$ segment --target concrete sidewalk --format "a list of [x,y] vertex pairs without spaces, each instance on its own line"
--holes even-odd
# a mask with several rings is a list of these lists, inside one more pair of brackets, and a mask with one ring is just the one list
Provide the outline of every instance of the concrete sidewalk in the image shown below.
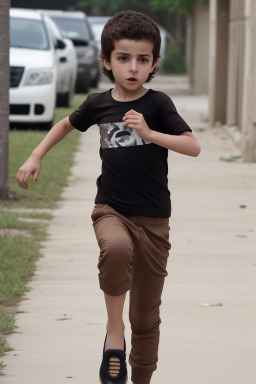
[[[256,164],[220,161],[221,157],[229,158],[240,153],[223,128],[207,128],[207,98],[190,96],[187,91],[186,79],[158,77],[149,85],[156,89],[163,90],[171,95],[181,115],[191,126],[202,146],[201,155],[196,159],[172,153],[169,159],[169,181],[172,194],[173,208],[171,223],[171,250],[161,312],[162,322],[158,370],[153,375],[152,384],[256,384],[256,172]],[[64,192],[64,199],[54,214],[54,218],[49,228],[49,238],[45,244],[37,271],[31,283],[31,290],[22,302],[17,315],[18,331],[9,337],[9,342],[15,349],[4,359],[7,365],[6,374],[0,381],[4,384],[59,384],[68,383],[81,384],[98,384],[98,372],[102,354],[106,320],[103,295],[98,286],[97,269],[98,250],[90,220],[96,188],[95,182],[100,169],[98,128],[93,128],[81,136],[81,144],[68,188]],[[127,296],[125,313],[127,353],[130,349],[130,328],[127,314],[129,301]]]

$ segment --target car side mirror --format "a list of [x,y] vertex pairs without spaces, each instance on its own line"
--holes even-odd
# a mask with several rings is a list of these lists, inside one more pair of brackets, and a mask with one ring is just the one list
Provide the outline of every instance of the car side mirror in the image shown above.
[[89,44],[89,42],[85,40],[81,39],[77,39],[73,38],[71,39],[75,47],[80,46],[88,46]]
[[55,48],[58,49],[64,49],[66,46],[65,42],[63,40],[57,39],[56,42]]

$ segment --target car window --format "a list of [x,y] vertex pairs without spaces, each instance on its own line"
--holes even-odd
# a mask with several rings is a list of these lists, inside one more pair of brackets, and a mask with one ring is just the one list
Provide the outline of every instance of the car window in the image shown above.
[[63,18],[52,16],[53,19],[56,23],[64,35],[71,39],[75,39],[76,40],[78,39],[82,41],[90,41],[90,34],[89,29],[84,20],[65,18]]
[[101,38],[102,31],[105,25],[105,23],[91,23],[91,26],[95,37],[98,42],[99,40],[100,42]]
[[10,18],[10,45],[11,47],[31,49],[44,50],[48,50],[50,49],[48,36],[44,25],[42,21],[38,20],[25,19],[19,18]]
[[49,18],[47,18],[47,22],[55,38],[56,39],[62,40],[63,36],[60,30],[57,26],[56,23]]

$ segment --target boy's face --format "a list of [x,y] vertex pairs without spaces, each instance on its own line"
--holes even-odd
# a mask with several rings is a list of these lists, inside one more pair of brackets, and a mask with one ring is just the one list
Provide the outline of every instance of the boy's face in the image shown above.
[[146,81],[149,74],[153,72],[157,62],[153,63],[153,43],[146,40],[141,40],[121,39],[114,42],[114,49],[111,53],[110,62],[105,59],[103,61],[104,65],[107,70],[111,70],[115,79],[115,83],[116,87],[121,87],[125,91],[135,91],[141,89]]

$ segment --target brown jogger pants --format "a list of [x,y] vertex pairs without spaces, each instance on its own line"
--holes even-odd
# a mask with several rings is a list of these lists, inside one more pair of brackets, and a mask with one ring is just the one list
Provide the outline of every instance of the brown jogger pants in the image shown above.
[[132,368],[132,381],[136,384],[149,384],[154,370],[156,370],[158,357],[160,315],[159,310],[164,281],[167,274],[166,267],[170,246],[169,239],[169,218],[155,218],[138,216],[134,217],[129,217],[122,215],[106,204],[96,204],[92,214],[93,225],[100,250],[99,263],[98,262],[100,288],[108,295],[120,295],[130,290],[129,316],[132,333],[132,346],[129,358],[129,362]]

